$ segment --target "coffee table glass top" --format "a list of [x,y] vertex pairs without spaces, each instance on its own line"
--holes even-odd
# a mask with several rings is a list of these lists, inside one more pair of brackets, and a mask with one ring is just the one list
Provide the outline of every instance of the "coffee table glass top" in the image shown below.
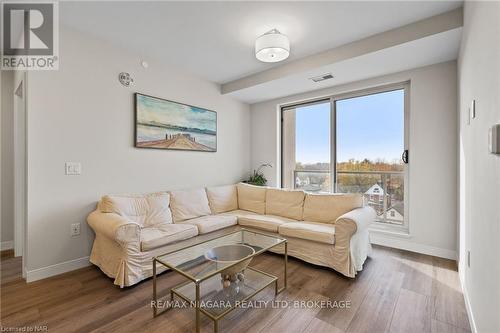
[[251,231],[243,229],[229,234],[162,255],[157,256],[156,260],[162,264],[178,272],[193,281],[202,281],[228,268],[238,265],[247,260],[279,244],[286,242],[284,238]]

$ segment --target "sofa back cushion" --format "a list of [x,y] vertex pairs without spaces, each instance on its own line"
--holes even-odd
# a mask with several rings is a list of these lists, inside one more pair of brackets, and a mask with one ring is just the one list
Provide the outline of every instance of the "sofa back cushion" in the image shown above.
[[363,198],[362,194],[311,194],[307,193],[304,201],[303,220],[313,222],[330,223],[334,223],[337,218],[346,213],[356,208],[363,207]]
[[142,227],[150,227],[166,223],[172,223],[172,215],[169,207],[170,199],[169,193],[163,192],[157,193],[132,195],[107,195],[103,197],[99,203],[99,209],[105,213],[116,213],[138,224]]
[[207,187],[206,191],[210,207],[213,214],[218,214],[230,211],[237,210],[238,208],[237,190],[236,185],[226,185],[228,186]]
[[300,190],[269,189],[267,189],[266,194],[266,214],[275,215],[297,220],[301,220],[303,213],[303,208],[305,193]]
[[238,208],[244,210],[254,212],[260,214],[265,214],[266,188],[242,183],[237,184],[238,202]]
[[201,187],[201,189],[186,190],[170,191],[170,205],[174,222],[178,222],[202,216],[210,215],[211,213],[207,196],[205,189]]

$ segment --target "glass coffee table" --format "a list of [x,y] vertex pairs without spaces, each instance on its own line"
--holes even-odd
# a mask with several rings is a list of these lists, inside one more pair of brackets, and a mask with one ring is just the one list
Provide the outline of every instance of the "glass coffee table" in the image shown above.
[[[242,229],[235,232],[186,247],[153,258],[153,313],[155,317],[172,307],[174,295],[182,299],[195,308],[196,316],[196,332],[200,332],[200,313],[206,314],[214,323],[214,332],[218,332],[218,321],[230,312],[274,282],[276,295],[287,288],[287,243],[286,239],[253,231]],[[283,286],[278,289],[278,277],[248,266],[254,257],[268,250],[284,243],[284,271]],[[172,288],[170,292],[170,304],[159,314],[157,287],[157,264],[162,265],[186,277],[189,281]]]

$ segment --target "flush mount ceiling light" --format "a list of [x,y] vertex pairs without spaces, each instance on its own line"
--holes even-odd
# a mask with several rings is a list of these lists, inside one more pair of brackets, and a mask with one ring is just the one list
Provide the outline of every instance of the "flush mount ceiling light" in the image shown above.
[[255,54],[257,59],[263,62],[278,62],[284,60],[289,57],[290,51],[290,44],[289,40],[287,36],[280,33],[277,29],[273,29],[257,38],[255,45]]

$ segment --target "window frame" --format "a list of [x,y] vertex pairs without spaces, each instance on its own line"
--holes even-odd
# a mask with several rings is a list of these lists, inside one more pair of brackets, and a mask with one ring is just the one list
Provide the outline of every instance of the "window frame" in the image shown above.
[[[399,90],[404,90],[404,150],[409,150],[410,128],[410,81],[403,82],[393,83],[335,94],[284,104],[278,106],[280,123],[279,129],[280,131],[280,161],[281,167],[279,168],[280,176],[280,186],[282,189],[284,182],[284,146],[283,148],[284,139],[283,135],[284,115],[285,111],[316,104],[324,103],[329,101],[330,105],[330,159],[331,193],[337,193],[337,174],[336,170],[337,164],[337,157],[336,153],[337,145],[337,130],[336,126],[337,118],[336,102],[347,99],[366,96]],[[402,225],[397,225],[376,221],[372,228],[376,230],[402,233],[403,234],[409,234],[410,230],[409,211],[409,176],[410,164],[404,164],[404,217]]]

